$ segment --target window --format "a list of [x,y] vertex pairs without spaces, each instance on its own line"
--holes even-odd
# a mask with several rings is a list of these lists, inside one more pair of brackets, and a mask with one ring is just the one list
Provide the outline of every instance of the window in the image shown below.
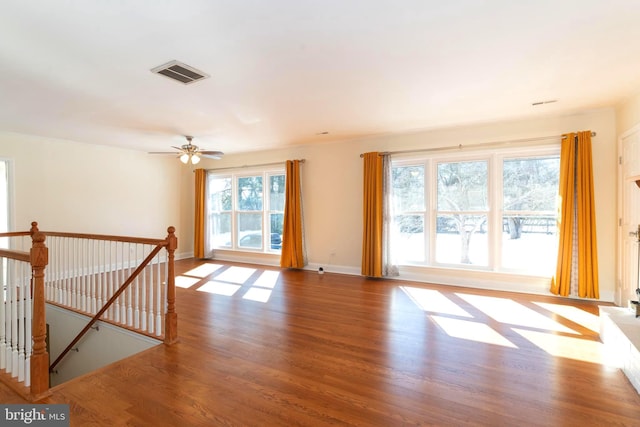
[[425,165],[407,165],[407,166],[392,167],[393,207],[396,214],[394,227],[396,231],[394,242],[394,249],[398,254],[399,259],[419,263],[424,262],[426,253],[425,240],[426,209],[425,198]]
[[267,252],[279,252],[281,248],[283,221],[285,176],[282,170],[251,173],[208,174],[208,189],[209,197],[208,212],[210,239],[212,247],[234,250],[243,250]]
[[554,271],[557,253],[556,220],[556,203],[559,181],[559,156],[533,158],[507,158],[503,160],[502,175],[503,196],[502,217],[502,266],[507,269],[522,270],[530,269],[531,265],[530,255],[536,257],[535,266],[543,271]]
[[393,252],[399,261],[407,264],[520,272],[553,274],[557,243],[556,216],[556,199],[559,171],[559,149],[554,147],[513,152],[474,153],[447,157],[437,156],[419,159],[394,159],[392,171],[394,225]]
[[488,204],[488,163],[485,159],[478,161],[452,162],[437,162],[437,199],[435,257],[436,263],[455,264],[470,264],[484,266],[488,266],[488,242],[486,236],[489,205]]

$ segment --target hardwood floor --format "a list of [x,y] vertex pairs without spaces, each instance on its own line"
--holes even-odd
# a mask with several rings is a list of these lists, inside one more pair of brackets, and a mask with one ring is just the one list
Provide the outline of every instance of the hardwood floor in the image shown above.
[[[640,426],[640,397],[619,369],[607,366],[598,335],[597,304],[556,298],[438,286],[426,286],[410,282],[364,279],[359,277],[228,264],[209,263],[217,270],[188,288],[177,290],[180,342],[170,347],[162,345],[56,387],[47,403],[68,403],[71,408],[71,426],[312,426],[333,425],[392,426],[415,425],[456,426]],[[184,273],[202,263],[186,259],[176,264],[177,273]],[[0,388],[2,403],[17,403],[15,396]]]

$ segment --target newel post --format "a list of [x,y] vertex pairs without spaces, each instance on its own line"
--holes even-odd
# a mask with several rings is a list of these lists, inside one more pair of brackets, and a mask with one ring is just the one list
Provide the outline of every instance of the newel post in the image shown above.
[[175,276],[174,261],[175,251],[177,248],[177,238],[175,235],[175,227],[171,226],[167,230],[169,234],[166,239],[167,243],[168,258],[167,297],[167,311],[165,317],[165,335],[164,344],[174,344],[177,340],[177,314],[175,308],[176,291],[175,286]]
[[32,247],[30,251],[30,256],[33,276],[32,277],[33,316],[32,321],[32,327],[33,345],[30,365],[31,383],[31,396],[35,398],[42,397],[49,389],[49,357],[46,348],[46,327],[44,277],[44,270],[48,263],[48,249],[45,245],[45,235],[38,230],[37,223],[32,223]]

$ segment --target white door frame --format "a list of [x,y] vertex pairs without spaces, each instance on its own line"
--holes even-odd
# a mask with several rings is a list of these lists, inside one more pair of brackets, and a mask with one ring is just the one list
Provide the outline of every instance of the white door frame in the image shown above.
[[[635,289],[638,285],[638,240],[639,236],[630,234],[639,231],[640,217],[640,189],[630,177],[640,175],[640,123],[625,132],[618,137],[618,181],[617,185],[618,201],[618,236],[616,270],[616,279],[614,301],[617,305],[627,307],[628,300],[636,299]],[[625,144],[631,144],[635,142],[636,146],[632,153],[630,160]],[[630,138],[636,137],[635,141]]]

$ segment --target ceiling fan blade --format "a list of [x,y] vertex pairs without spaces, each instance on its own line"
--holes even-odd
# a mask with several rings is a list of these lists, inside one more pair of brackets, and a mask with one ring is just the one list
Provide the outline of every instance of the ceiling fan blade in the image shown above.
[[198,151],[198,155],[199,154],[204,157],[208,157],[211,159],[220,159],[225,154],[221,151],[210,151],[204,150],[202,151]]
[[146,154],[152,154],[169,155],[180,155],[180,153],[172,152],[149,152]]

